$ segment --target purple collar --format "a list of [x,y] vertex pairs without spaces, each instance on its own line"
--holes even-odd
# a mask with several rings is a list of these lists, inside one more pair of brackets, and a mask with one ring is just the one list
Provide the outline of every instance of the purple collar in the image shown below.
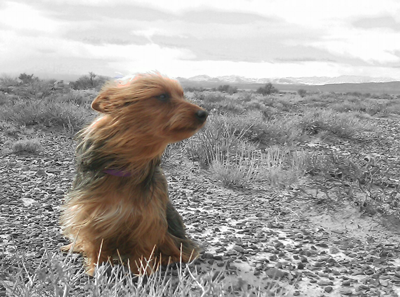
[[127,171],[124,171],[116,169],[107,169],[103,171],[104,173],[115,176],[122,177],[130,177],[131,175],[131,173]]

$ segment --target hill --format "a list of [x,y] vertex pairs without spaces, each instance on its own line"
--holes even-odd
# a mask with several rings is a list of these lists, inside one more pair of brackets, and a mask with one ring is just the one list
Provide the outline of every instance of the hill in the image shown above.
[[[341,83],[319,84],[280,83],[276,80],[260,80],[255,82],[237,79],[238,80],[228,79],[222,79],[225,77],[214,78],[202,76],[187,79],[185,78],[177,78],[184,87],[209,88],[215,88],[221,85],[228,84],[243,90],[255,90],[269,82],[270,82],[279,90],[283,92],[295,92],[300,89],[304,89],[309,92],[328,92],[345,93],[349,92],[372,93],[400,94],[400,81],[382,82],[372,82],[350,83]],[[286,81],[290,83],[290,80]]]

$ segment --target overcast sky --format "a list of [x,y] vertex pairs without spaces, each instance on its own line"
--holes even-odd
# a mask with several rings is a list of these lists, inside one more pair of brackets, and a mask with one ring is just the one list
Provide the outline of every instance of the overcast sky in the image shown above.
[[155,70],[172,77],[187,77],[203,74],[212,76],[233,75],[259,78],[355,75],[377,77],[390,77],[400,80],[400,0],[207,0],[34,0],[16,1],[0,0],[0,73],[68,74],[81,75],[91,72],[111,77]]

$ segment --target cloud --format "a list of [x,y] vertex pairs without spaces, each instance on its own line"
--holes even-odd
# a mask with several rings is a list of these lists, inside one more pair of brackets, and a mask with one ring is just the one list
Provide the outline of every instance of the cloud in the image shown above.
[[400,50],[400,33],[394,32],[390,30],[380,29],[373,29],[365,30],[365,29],[337,27],[329,31],[325,37],[319,41],[310,43],[310,46],[314,46],[318,48],[324,49],[334,54],[346,57],[348,56],[360,59],[369,63],[396,63],[400,62],[400,58],[399,54]]
[[369,29],[374,28],[372,29],[379,28],[384,28],[391,29],[395,31],[400,31],[400,22],[395,20],[393,16],[387,15],[383,15],[379,16],[366,18],[360,18],[353,22],[353,26],[357,28]]
[[[127,72],[123,74],[132,74],[132,72],[137,72],[153,70],[158,70],[163,73],[173,77],[188,77],[196,75],[207,74],[211,76],[222,76],[234,74],[247,77],[260,78],[297,77],[302,77],[323,76],[332,77],[344,75],[354,75],[376,77],[394,77],[400,79],[398,69],[392,69],[385,67],[360,66],[356,68],[350,64],[325,61],[325,62],[316,61],[275,63],[268,62],[260,63],[244,62],[222,61],[212,61],[204,60],[202,61],[172,61],[160,63],[157,68],[149,69],[144,63],[140,64],[135,64],[128,68],[131,72]],[[125,66],[131,66],[128,60]]]
[[400,40],[398,24],[400,24],[400,3],[395,0],[366,0],[362,2],[343,0],[330,1],[310,0],[223,0],[159,1],[136,0],[17,0],[0,3],[0,69],[17,71],[25,69],[50,69],[81,74],[91,71],[112,76],[114,71],[129,72],[156,70],[175,76],[191,76],[195,74],[223,75],[236,74],[247,76],[264,77],[322,75],[331,76],[354,73],[373,74],[384,69],[400,78],[399,70],[393,67],[399,64]]
[[6,2],[4,6],[0,11],[0,23],[7,28],[12,30],[16,30],[35,31],[45,33],[52,33],[56,32],[59,28],[58,23],[50,19],[45,16],[39,11],[35,9],[28,5],[12,2]]
[[[158,65],[162,65],[167,61],[183,61],[194,57],[192,53],[184,49],[162,47],[156,44],[149,44],[139,45],[131,44],[127,45],[123,44],[92,44],[74,40],[70,40],[52,36],[22,36],[18,34],[7,31],[0,31],[0,53],[2,57],[8,57],[0,59],[0,68],[15,71],[25,71],[23,67],[40,71],[53,70],[54,65],[59,65],[60,70],[66,71],[76,74],[86,73],[94,70],[86,67],[96,68],[99,74],[108,75],[113,75],[113,72],[119,70],[128,71],[126,65],[135,69],[139,64],[142,70],[145,64],[150,70],[157,69]],[[68,61],[66,64],[62,61]]]

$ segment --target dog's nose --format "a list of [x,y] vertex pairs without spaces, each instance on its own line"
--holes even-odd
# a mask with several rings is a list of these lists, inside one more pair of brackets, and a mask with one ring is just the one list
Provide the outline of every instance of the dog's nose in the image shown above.
[[196,112],[196,116],[199,121],[201,122],[205,122],[205,120],[206,120],[208,116],[208,112],[204,110],[200,110]]

